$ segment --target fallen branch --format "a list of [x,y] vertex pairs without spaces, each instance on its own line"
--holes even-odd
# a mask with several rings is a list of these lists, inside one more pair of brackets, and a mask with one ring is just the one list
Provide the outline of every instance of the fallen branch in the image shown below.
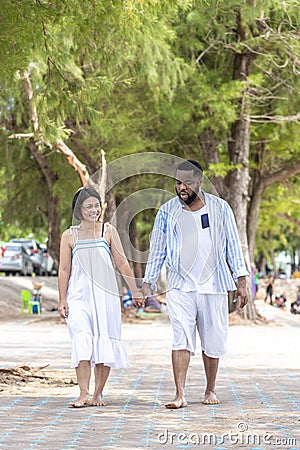
[[31,377],[43,379],[48,379],[48,376],[44,375],[36,375],[36,373],[45,368],[49,366],[51,364],[49,364],[35,368],[31,368],[29,364],[24,364],[11,368],[0,368],[0,374],[7,374],[20,377]]

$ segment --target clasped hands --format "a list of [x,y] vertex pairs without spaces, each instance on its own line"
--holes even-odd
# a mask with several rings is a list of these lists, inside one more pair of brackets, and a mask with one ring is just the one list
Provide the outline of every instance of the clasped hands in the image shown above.
[[144,308],[147,297],[150,297],[148,296],[152,295],[152,290],[149,283],[145,283],[145,281],[142,286],[141,291],[136,290],[133,292],[132,293],[132,299],[134,306]]
[[132,292],[132,301],[134,306],[140,308],[144,308],[145,304],[145,298],[142,292],[136,290]]
[[[142,291],[134,290],[132,293],[132,299],[133,305],[139,308],[144,308],[146,299],[147,296],[151,294],[151,289],[145,296],[144,290],[142,287]],[[68,318],[68,305],[66,301],[67,300],[63,300],[59,302],[58,311],[60,316],[64,318]]]

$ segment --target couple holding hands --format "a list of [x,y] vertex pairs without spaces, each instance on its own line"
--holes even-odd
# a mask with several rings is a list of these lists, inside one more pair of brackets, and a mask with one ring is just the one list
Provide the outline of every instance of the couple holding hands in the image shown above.
[[[94,188],[84,187],[75,192],[72,204],[73,216],[79,223],[63,232],[61,240],[58,284],[59,288],[59,314],[66,319],[72,342],[71,367],[75,368],[80,392],[79,398],[70,405],[76,408],[87,406],[104,406],[103,393],[111,368],[129,368],[128,356],[121,342],[121,306],[114,266],[119,270],[132,294],[135,306],[144,306],[144,299],[156,289],[156,282],[165,262],[167,270],[166,302],[173,329],[172,364],[176,392],[173,400],[165,404],[166,408],[174,409],[187,406],[184,390],[189,361],[196,349],[196,332],[200,336],[206,380],[203,404],[218,404],[215,387],[219,358],[225,354],[228,328],[228,291],[234,291],[241,308],[247,304],[246,285],[247,270],[245,266],[235,220],[231,209],[225,201],[202,190],[203,172],[201,165],[194,160],[185,160],[176,168],[176,196],[161,206],[156,216],[151,236],[150,251],[141,292],[137,288],[133,274],[124,252],[118,232],[111,224],[100,222],[101,210],[101,197]],[[92,368],[94,368],[95,384],[93,397],[88,396]]]

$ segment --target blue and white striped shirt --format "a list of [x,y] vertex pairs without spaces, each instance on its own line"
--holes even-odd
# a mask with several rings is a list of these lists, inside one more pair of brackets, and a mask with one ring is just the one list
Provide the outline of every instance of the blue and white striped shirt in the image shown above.
[[[208,213],[211,230],[211,236],[212,244],[210,253],[207,262],[199,275],[199,284],[204,283],[214,274],[217,278],[219,288],[221,292],[236,290],[236,282],[239,277],[248,275],[243,256],[242,250],[235,220],[232,210],[226,201],[216,196],[203,192]],[[156,282],[161,271],[163,265],[165,262],[168,274],[167,281],[167,290],[172,289],[181,289],[184,279],[179,271],[180,240],[176,230],[176,225],[181,214],[184,206],[178,197],[175,197],[170,200],[161,206],[156,216],[151,236],[150,251],[143,281],[150,284],[153,290],[156,290]]]

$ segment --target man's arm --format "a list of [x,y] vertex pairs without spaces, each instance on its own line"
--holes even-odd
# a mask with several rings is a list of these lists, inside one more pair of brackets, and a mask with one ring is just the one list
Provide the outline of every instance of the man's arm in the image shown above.
[[244,277],[249,275],[248,271],[245,265],[243,253],[241,243],[239,237],[236,223],[234,215],[232,210],[226,202],[225,214],[224,221],[225,221],[226,245],[226,255],[228,263],[232,271],[235,282],[237,282],[240,277]]
[[156,282],[161,271],[164,262],[166,258],[166,222],[165,213],[159,210],[156,217],[151,235],[150,246],[150,252],[148,258],[147,264],[143,281],[142,291],[145,297],[151,295],[151,289],[156,290]]
[[226,254],[228,263],[233,273],[233,277],[237,284],[237,288],[235,293],[234,302],[239,301],[239,307],[242,308],[248,303],[246,277],[248,274],[245,264],[241,245],[239,237],[236,223],[234,215],[232,210],[228,204],[226,204],[225,226],[226,232]]

